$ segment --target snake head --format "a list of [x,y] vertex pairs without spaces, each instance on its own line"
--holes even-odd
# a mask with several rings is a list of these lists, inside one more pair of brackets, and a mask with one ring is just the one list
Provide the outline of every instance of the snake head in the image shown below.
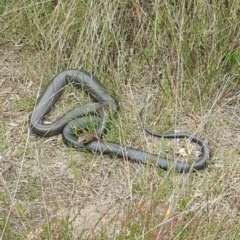
[[94,140],[98,140],[99,138],[98,136],[92,133],[86,132],[79,134],[78,139],[78,143],[83,144],[89,143],[90,142]]

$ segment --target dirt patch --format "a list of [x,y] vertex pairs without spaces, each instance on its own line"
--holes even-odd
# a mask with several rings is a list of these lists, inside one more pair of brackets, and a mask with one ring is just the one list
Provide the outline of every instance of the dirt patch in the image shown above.
[[[89,205],[76,207],[69,209],[60,209],[57,213],[58,216],[63,219],[69,216],[69,222],[72,222],[72,228],[74,229],[73,234],[73,238],[76,239],[80,236],[86,239],[93,239],[97,236],[101,235],[102,229],[109,229],[108,235],[113,237],[117,234],[120,229],[123,219],[123,213],[121,207],[117,206],[110,208],[109,206],[96,204],[87,204]],[[106,234],[105,230],[103,234]]]

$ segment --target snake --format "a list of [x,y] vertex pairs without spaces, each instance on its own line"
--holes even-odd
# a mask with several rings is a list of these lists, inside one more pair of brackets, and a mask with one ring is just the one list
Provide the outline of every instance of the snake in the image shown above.
[[[154,132],[147,128],[143,122],[142,117],[144,110],[140,111],[139,115],[143,129],[151,135],[161,138],[169,138],[173,139],[184,138],[200,146],[201,150],[201,154],[199,158],[191,164],[185,161],[164,158],[158,155],[123,145],[119,143],[105,140],[103,136],[107,128],[107,122],[110,116],[115,116],[118,111],[118,105],[116,101],[106,90],[102,83],[94,76],[91,73],[80,70],[70,69],[61,72],[54,77],[48,84],[38,98],[32,113],[29,118],[30,128],[33,133],[41,137],[51,137],[62,133],[63,142],[68,146],[78,149],[85,149],[92,152],[97,152],[101,154],[113,154],[120,158],[134,161],[145,164],[154,164],[165,170],[168,170],[173,167],[177,172],[186,173],[192,170],[197,171],[206,168],[210,152],[209,148],[204,140],[190,133],[184,132],[162,134]],[[51,123],[46,123],[44,120],[45,116],[50,113],[55,104],[59,99],[65,87],[70,84],[77,88],[83,88],[85,92],[89,95],[93,102],[82,105],[78,105]],[[89,132],[81,133],[86,137],[79,141],[75,129],[87,129],[90,121],[96,130],[90,134]]]

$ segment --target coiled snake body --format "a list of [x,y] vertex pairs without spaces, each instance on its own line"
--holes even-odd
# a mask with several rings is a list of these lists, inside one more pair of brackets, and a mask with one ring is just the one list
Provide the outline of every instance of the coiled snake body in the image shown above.
[[[90,151],[99,152],[105,154],[114,154],[119,157],[137,161],[143,163],[154,163],[163,169],[167,171],[172,164],[178,172],[189,172],[191,169],[198,170],[205,168],[209,155],[209,149],[205,142],[201,139],[189,133],[178,133],[162,134],[154,133],[143,126],[146,131],[154,136],[168,138],[187,138],[201,147],[201,157],[191,165],[184,161],[175,161],[165,159],[157,155],[122,145],[116,142],[106,141],[101,138],[107,121],[108,115],[113,114],[117,112],[117,103],[110,95],[106,93],[103,86],[97,78],[86,72],[78,70],[67,70],[58,74],[46,87],[38,99],[34,109],[30,117],[30,126],[33,133],[40,136],[49,137],[62,133],[64,143],[75,148],[84,148]],[[84,105],[78,106],[68,112],[52,123],[48,124],[43,122],[43,118],[50,112],[55,103],[59,98],[65,86],[69,84],[70,82],[76,86],[80,85],[84,87],[85,90],[95,102]],[[94,137],[86,142],[80,142],[73,132],[73,128],[85,128],[90,119],[96,127]]]

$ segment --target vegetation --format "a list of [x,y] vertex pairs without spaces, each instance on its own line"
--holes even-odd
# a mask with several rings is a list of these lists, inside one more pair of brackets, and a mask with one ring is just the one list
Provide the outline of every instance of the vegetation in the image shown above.
[[[239,179],[240,139],[240,6],[239,0],[198,1],[142,0],[81,0],[77,1],[63,0],[45,0],[41,1],[25,0],[0,1],[0,43],[1,49],[0,66],[0,98],[1,102],[0,133],[0,240],[41,239],[132,239],[160,240],[169,239],[240,239],[240,183]],[[42,88],[59,72],[68,68],[81,69],[93,73],[106,86],[107,90],[119,102],[119,115],[111,120],[105,139],[119,142],[126,145],[156,153],[162,156],[180,158],[184,157],[180,151],[187,143],[183,141],[169,141],[149,136],[141,130],[138,114],[142,108],[146,107],[145,121],[149,128],[158,132],[177,130],[191,132],[206,140],[211,150],[211,157],[206,170],[181,175],[173,170],[166,172],[155,166],[147,166],[110,156],[104,156],[96,153],[80,152],[65,146],[59,136],[47,139],[34,136],[28,126],[28,117]],[[81,92],[69,87],[49,117],[50,121],[60,115],[82,99]],[[197,149],[188,146],[189,151],[196,157]]]

